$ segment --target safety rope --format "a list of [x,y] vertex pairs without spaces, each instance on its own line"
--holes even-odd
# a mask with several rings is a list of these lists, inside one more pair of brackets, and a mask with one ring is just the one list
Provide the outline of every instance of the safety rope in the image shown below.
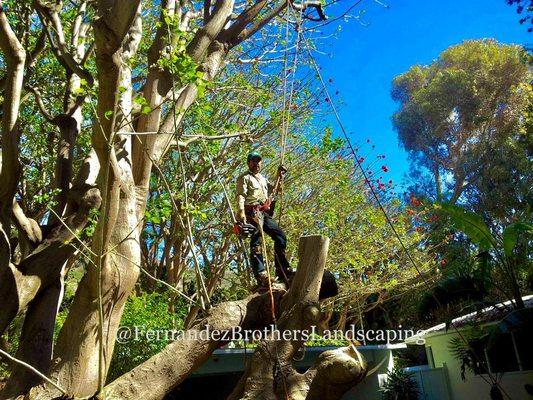
[[[303,14],[303,9],[300,10],[299,16],[296,22],[296,30],[297,34],[295,46],[294,45],[295,52],[291,69],[289,69],[288,61],[289,57],[289,42],[290,10],[293,6],[289,3],[286,14],[285,50],[283,80],[283,99],[282,122],[282,126],[280,138],[280,165],[284,165],[287,138],[290,126],[291,111],[293,102],[298,59],[300,49]],[[283,210],[283,179],[281,179],[278,190],[279,194],[278,224],[281,225]],[[289,93],[287,99],[287,81],[290,74],[291,80]]]
[[271,277],[267,251],[265,241],[263,226],[263,218],[258,216],[254,218],[256,218],[256,222],[258,226],[259,231],[261,235],[261,242],[263,255],[263,259],[266,270],[269,290],[270,299],[271,303],[271,312],[274,325],[275,326],[277,325],[276,318],[274,297],[273,294]]
[[[268,284],[271,306],[271,311],[274,330],[277,330],[277,321],[275,309],[275,303],[273,293],[271,276],[270,271],[270,265],[268,260],[268,256],[265,241],[265,237],[263,227],[263,218],[257,216],[256,220],[261,237],[263,257],[264,264],[266,269]],[[275,359],[276,363],[280,371],[281,376],[286,400],[290,400],[288,393],[286,378],[284,371],[279,360],[279,355],[277,346],[274,344],[275,352],[276,350]]]
[[[293,6],[290,0],[287,4],[286,17],[285,58],[284,62],[283,99],[282,128],[280,140],[280,146],[281,150],[280,157],[280,166],[284,166],[284,160],[286,148],[286,141],[290,124],[290,119],[294,90],[294,86],[301,36],[301,25],[303,9],[300,13],[300,18],[297,23],[297,34],[292,71],[288,71],[289,27],[289,16]],[[276,362],[280,371],[284,391],[285,399],[289,400],[286,377],[280,362],[277,347],[275,345],[276,353]],[[283,177],[281,175],[278,188],[279,196],[279,201],[278,224],[281,225],[283,210]],[[275,307],[269,270],[267,266],[268,281],[271,301],[272,314],[275,329],[277,329],[277,324],[275,314]],[[263,250],[265,257],[265,262],[268,267],[263,227],[260,220],[258,224],[259,225],[262,239]],[[290,72],[292,76],[289,98],[287,102],[287,77]],[[282,267],[283,274],[285,274]]]

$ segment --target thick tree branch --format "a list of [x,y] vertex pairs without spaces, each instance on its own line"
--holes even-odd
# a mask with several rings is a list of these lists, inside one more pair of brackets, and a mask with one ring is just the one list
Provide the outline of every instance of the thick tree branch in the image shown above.
[[231,49],[253,35],[262,28],[287,7],[287,1],[280,1],[269,11],[259,19],[255,20],[259,12],[250,14],[246,19],[235,25],[233,25],[221,34],[220,40],[226,42]]
[[[63,281],[59,277],[55,283],[48,285],[47,289],[41,292],[28,306],[19,340],[16,358],[26,363],[26,365],[15,363],[11,375],[0,395],[1,398],[12,398],[25,393],[30,389],[43,381],[43,375],[35,373],[36,369],[42,373],[48,374],[52,358],[53,335],[56,317],[63,291]],[[35,368],[29,369],[28,364]],[[48,383],[53,382],[47,379]]]
[[109,41],[109,51],[113,52],[117,50],[121,43],[123,38],[127,35],[137,16],[140,8],[141,0],[98,0],[98,24],[105,24]]
[[222,30],[227,22],[233,11],[234,1],[232,0],[218,0],[215,5],[208,22],[198,30],[193,39],[187,47],[187,52],[195,62],[200,62],[208,48]]
[[62,24],[57,9],[46,5],[41,4],[39,0],[35,0],[35,8],[40,18],[49,40],[50,45],[54,54],[63,67],[72,74],[75,74],[87,81],[88,86],[93,86],[94,79],[91,74],[78,63],[68,48],[65,38]]
[[0,224],[0,274],[8,268],[11,255],[11,245],[9,239],[9,237]]
[[15,224],[20,233],[21,238],[20,243],[21,245],[22,259],[33,250],[42,240],[42,232],[38,223],[33,219],[26,216],[17,201],[13,198],[13,215]]
[[[98,174],[99,165],[94,152],[89,155],[81,169],[71,192],[71,203],[69,211],[69,217],[52,229],[47,236],[32,253],[17,266],[8,262],[9,258],[0,257],[1,261],[6,262],[7,269],[0,270],[0,302],[3,306],[3,311],[0,315],[0,334],[4,331],[13,318],[29,304],[42,289],[59,278],[62,266],[67,259],[76,251],[76,247],[69,243],[75,239],[75,234],[85,227],[92,209],[99,207],[101,201],[99,191],[95,188],[94,183]],[[0,237],[6,237],[4,232]],[[1,250],[7,246],[0,246]]]
[[[269,294],[258,295],[254,294],[243,300],[225,303],[213,308],[206,317],[189,330],[185,331],[184,336],[170,344],[162,351],[107,386],[104,393],[111,398],[135,398],[147,400],[157,400],[162,398],[181,382],[192,372],[200,366],[208,359],[212,352],[226,342],[222,340],[214,340],[206,333],[216,331],[224,333],[240,327],[244,329],[260,329],[271,323],[269,310],[270,306],[270,298]],[[283,292],[276,292],[277,299]]]
[[[321,282],[326,261],[329,243],[329,239],[321,236],[309,236],[300,238],[299,249],[299,262],[296,274],[288,292],[281,301],[281,311],[282,315],[278,322],[277,328],[281,334],[286,331],[293,332],[307,330],[313,325],[317,325],[321,316],[319,308],[317,307]],[[244,389],[243,399],[275,399],[274,393],[283,385],[286,391],[286,383],[281,380],[275,380],[272,371],[281,369],[281,373],[291,368],[292,359],[296,352],[303,344],[302,337],[289,341],[282,341],[270,340],[262,342],[254,354],[251,362],[247,367],[241,379],[241,383],[230,398],[242,398],[239,389]]]
[[327,351],[320,354],[314,365],[304,374],[299,374],[294,371],[294,381],[292,382],[291,389],[299,389],[296,395],[290,398],[297,400],[302,399],[309,400],[339,400],[346,392],[365,378],[367,373],[367,364],[354,345],[346,347]]
[[[231,26],[224,31],[225,37],[230,38],[235,38],[244,31],[246,27],[254,21],[254,20],[265,7],[269,1],[263,0],[258,1],[250,7],[243,11],[231,25]],[[284,5],[286,4],[285,0],[280,3]]]
[[3,2],[0,0],[0,47],[4,55],[6,66],[6,78],[2,115],[2,163],[0,175],[0,222],[8,235],[9,231],[9,217],[11,210],[13,197],[16,192],[21,172],[21,167],[19,159],[19,139],[18,118],[24,74],[24,68],[26,56],[24,49],[12,30],[4,10]]

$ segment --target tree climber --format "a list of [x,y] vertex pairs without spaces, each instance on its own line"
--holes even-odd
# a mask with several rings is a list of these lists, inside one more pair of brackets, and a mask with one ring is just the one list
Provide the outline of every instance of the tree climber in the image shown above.
[[247,158],[248,171],[240,176],[237,181],[237,195],[238,209],[237,218],[241,224],[250,224],[257,228],[250,238],[250,260],[252,269],[259,286],[264,286],[268,284],[268,274],[265,268],[263,254],[263,243],[261,230],[273,239],[275,254],[275,271],[277,277],[288,285],[291,277],[294,274],[286,257],[286,235],[272,217],[272,198],[278,190],[286,170],[283,166],[279,166],[275,184],[271,184],[261,173],[262,165],[262,156],[257,152],[250,152]]

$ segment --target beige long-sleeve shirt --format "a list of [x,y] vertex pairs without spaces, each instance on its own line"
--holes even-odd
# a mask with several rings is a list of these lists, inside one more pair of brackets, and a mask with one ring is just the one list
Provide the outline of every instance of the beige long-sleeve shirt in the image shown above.
[[237,180],[237,185],[236,189],[238,209],[240,211],[244,210],[245,205],[256,205],[264,203],[267,199],[273,187],[267,179],[261,173],[255,174],[249,171],[239,176]]

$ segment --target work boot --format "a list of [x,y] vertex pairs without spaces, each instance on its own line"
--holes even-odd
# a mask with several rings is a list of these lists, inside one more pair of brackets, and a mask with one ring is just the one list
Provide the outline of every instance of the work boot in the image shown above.
[[[254,292],[258,292],[262,293],[269,290],[269,279],[268,274],[265,270],[256,276],[257,284],[252,290]],[[270,283],[273,290],[288,290],[288,286],[284,283],[279,281],[277,277],[270,280]]]
[[268,275],[266,271],[262,271],[256,275],[256,285],[252,288],[252,292],[268,290]]

